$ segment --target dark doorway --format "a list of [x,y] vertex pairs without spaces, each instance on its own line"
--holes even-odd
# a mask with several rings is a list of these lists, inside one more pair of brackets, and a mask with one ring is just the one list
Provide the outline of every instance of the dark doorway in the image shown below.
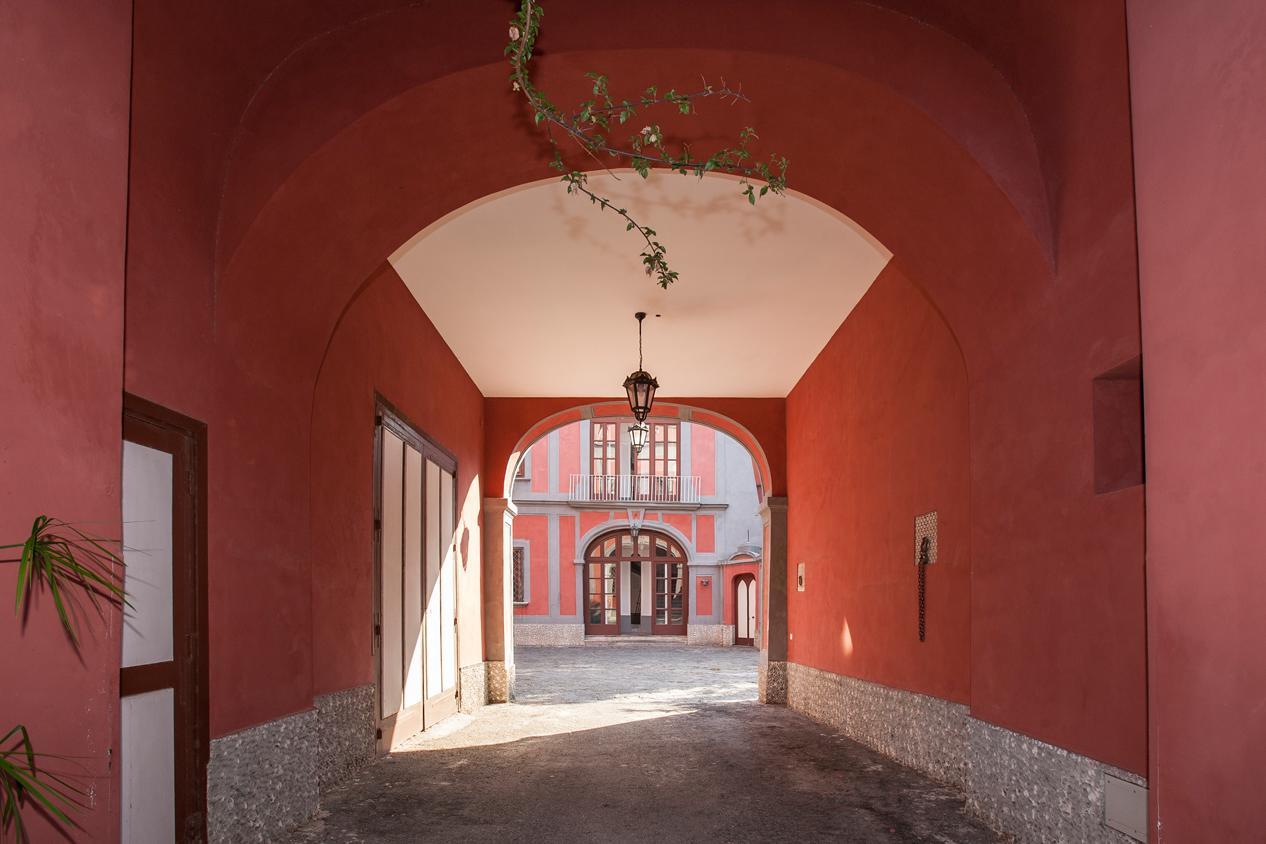
[[630,604],[629,618],[632,626],[641,627],[642,583],[642,574],[641,563],[633,560],[630,564],[629,584]]

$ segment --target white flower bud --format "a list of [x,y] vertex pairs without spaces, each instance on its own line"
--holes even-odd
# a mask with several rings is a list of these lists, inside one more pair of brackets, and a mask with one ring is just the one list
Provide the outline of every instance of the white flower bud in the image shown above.
[[521,36],[520,29],[516,26],[512,25],[509,29],[509,36],[512,41],[517,41]]

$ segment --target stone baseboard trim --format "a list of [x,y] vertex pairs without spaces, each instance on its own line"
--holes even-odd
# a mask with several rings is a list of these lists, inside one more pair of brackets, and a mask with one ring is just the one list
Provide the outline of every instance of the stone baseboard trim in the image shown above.
[[350,774],[369,764],[376,756],[375,720],[376,686],[369,684],[315,697],[314,702],[317,718],[318,760],[318,783],[321,793],[343,781]]
[[687,626],[687,641],[689,645],[723,646],[732,644],[733,628],[728,625],[712,625],[692,624]]
[[279,840],[287,832],[315,815],[319,805],[318,765],[319,753],[318,715],[315,708],[211,740],[207,794],[208,838],[210,842],[267,842]]
[[514,624],[514,645],[519,646],[549,646],[562,647],[579,646],[585,644],[585,630],[583,624]]
[[469,714],[484,706],[488,703],[488,663],[480,662],[460,668],[460,712]]
[[758,700],[764,704],[785,705],[788,701],[788,663],[784,661],[771,661],[767,659],[767,653],[762,650],[758,670]]
[[1108,842],[1112,844],[1135,844],[1132,837],[1104,825],[1106,776],[1111,775],[1146,789],[1145,778],[1015,732],[968,717],[968,763],[966,792],[969,810],[1020,842]]
[[852,739],[932,778],[960,788],[966,785],[968,707],[941,699],[896,689],[792,663],[788,667],[788,706],[830,726]]
[[487,680],[487,700],[488,704],[509,703],[513,698],[514,672],[513,663],[508,664],[500,661],[490,661],[485,663]]
[[1144,778],[971,717],[965,705],[791,663],[787,668],[787,704],[792,708],[889,757],[932,778],[963,790],[969,809],[999,831],[1019,842],[1098,842],[1121,844],[1134,840],[1104,825],[1104,779],[1109,774],[1145,787]]

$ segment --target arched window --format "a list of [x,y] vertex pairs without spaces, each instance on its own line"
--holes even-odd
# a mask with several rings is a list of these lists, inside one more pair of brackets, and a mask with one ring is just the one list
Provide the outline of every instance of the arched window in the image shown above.
[[[591,543],[585,553],[585,628],[588,635],[619,635],[624,624],[641,632],[642,618],[649,616],[650,633],[658,635],[682,635],[686,634],[688,599],[687,558],[680,544],[665,534],[642,529],[635,536],[630,529],[601,535]],[[642,599],[643,583],[648,579],[650,603],[648,608]]]

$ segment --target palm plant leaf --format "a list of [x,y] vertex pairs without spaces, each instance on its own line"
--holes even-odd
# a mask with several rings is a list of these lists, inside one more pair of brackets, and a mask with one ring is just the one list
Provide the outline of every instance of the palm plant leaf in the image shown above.
[[0,738],[0,836],[6,836],[12,831],[17,842],[29,842],[29,836],[20,812],[26,804],[31,803],[58,823],[78,828],[78,824],[68,814],[74,807],[83,807],[85,793],[63,777],[42,768],[37,760],[46,755],[36,753],[25,726],[17,725]]
[[[29,536],[21,543],[0,546],[0,551],[21,549],[18,556],[0,562],[17,563],[15,610],[20,617],[38,591],[47,590],[54,604],[60,623],[77,650],[79,646],[79,627],[74,596],[82,596],[99,613],[103,606],[131,606],[123,589],[123,559],[108,548],[104,540],[89,535],[66,522],[41,515],[34,520]],[[18,724],[0,738],[0,838],[7,838],[11,830],[19,843],[30,841],[21,813],[28,804],[60,825],[79,828],[68,812],[86,807],[85,792],[66,778],[43,767],[39,761],[47,755],[36,753],[25,725]]]
[[102,605],[130,605],[124,593],[122,578],[122,559],[98,538],[90,536],[67,522],[40,515],[34,520],[30,534],[22,543],[0,546],[0,550],[21,549],[19,557],[2,561],[18,563],[15,602],[15,609],[20,614],[36,592],[46,588],[52,599],[62,626],[75,644],[79,642],[77,617],[67,586],[86,597],[94,609],[100,610]]

